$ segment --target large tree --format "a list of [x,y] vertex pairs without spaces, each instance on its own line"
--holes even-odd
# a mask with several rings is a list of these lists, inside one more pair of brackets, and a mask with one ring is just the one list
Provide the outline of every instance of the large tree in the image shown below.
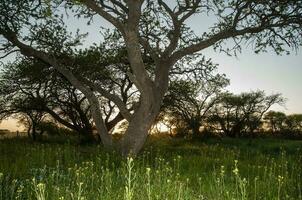
[[[132,154],[137,154],[142,147],[147,136],[149,129],[160,110],[162,100],[168,87],[169,73],[177,63],[187,56],[211,47],[229,52],[241,50],[241,44],[245,42],[252,43],[253,48],[258,52],[271,48],[280,53],[285,50],[285,45],[295,48],[301,44],[302,2],[295,0],[272,0],[268,1],[238,0],[221,1],[217,0],[204,1],[200,0],[178,0],[173,3],[161,0],[73,0],[69,1],[57,0],[50,1],[32,0],[22,0],[18,1],[5,1],[0,3],[0,34],[3,38],[1,49],[6,55],[13,51],[20,51],[23,55],[39,59],[56,69],[68,79],[72,85],[84,94],[89,102],[93,118],[103,143],[107,147],[111,147],[113,143],[103,120],[99,102],[96,94],[98,93],[114,102],[123,116],[130,123],[123,138],[117,143],[123,155]],[[131,70],[127,73],[130,79],[139,91],[139,99],[133,112],[130,112],[120,96],[107,90],[98,84],[85,81],[70,70],[70,66],[75,64],[73,55],[76,45],[80,44],[81,34],[76,34],[75,39],[65,28],[64,19],[59,16],[63,11],[58,8],[62,5],[75,13],[75,17],[88,18],[90,22],[97,20],[101,17],[111,24],[118,32],[125,47]],[[187,25],[187,20],[194,16],[202,21],[211,16],[217,19],[208,31],[198,36]],[[152,57],[154,64],[154,73],[149,73],[148,68],[143,58],[146,54]],[[233,41],[233,45],[229,48],[224,48],[224,42],[229,39]]]
[[[74,87],[60,74],[55,70],[49,67],[42,62],[36,59],[23,58],[11,63],[4,65],[0,75],[0,94],[3,104],[0,108],[0,117],[3,118],[11,116],[18,117],[26,115],[30,120],[32,113],[36,113],[47,114],[59,123],[87,138],[93,139],[92,133],[93,131],[93,126],[91,119],[90,107],[85,96]],[[80,52],[77,56],[77,68],[72,70],[78,73],[83,73],[91,80],[96,80],[102,83],[103,87],[108,87],[113,91],[122,95],[125,103],[129,100],[135,91],[130,91],[133,85],[127,77],[118,75],[121,69],[128,70],[127,64],[118,62],[121,57],[120,55],[115,59],[115,55],[111,50],[110,56],[103,55],[97,60],[93,59],[95,54],[99,52],[99,48],[94,48]],[[99,97],[102,102],[102,109],[104,116],[105,125],[108,130],[113,129],[117,123],[124,119],[121,114],[117,112],[116,106],[109,100]],[[101,62],[108,62],[109,56],[112,60],[116,60],[116,64],[110,63],[110,67],[103,64],[102,72],[94,67]],[[90,59],[90,68],[83,71],[86,61]],[[107,67],[111,69],[111,73],[108,73]],[[113,68],[117,69],[113,73]],[[114,66],[118,63],[119,67]]]

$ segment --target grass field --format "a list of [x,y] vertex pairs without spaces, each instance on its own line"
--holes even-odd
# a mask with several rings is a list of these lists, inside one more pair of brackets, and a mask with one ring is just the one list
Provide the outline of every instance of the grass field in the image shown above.
[[124,159],[113,153],[106,153],[97,145],[79,145],[64,143],[33,143],[26,139],[0,139],[0,200],[7,200],[15,199],[86,200],[111,199],[162,200],[166,199],[173,200],[184,199],[188,200],[201,199],[238,199],[242,200],[247,199],[288,199],[297,200],[302,199],[302,141],[297,141],[270,139],[212,139],[196,142],[191,142],[180,139],[150,137],[144,150],[136,159]]

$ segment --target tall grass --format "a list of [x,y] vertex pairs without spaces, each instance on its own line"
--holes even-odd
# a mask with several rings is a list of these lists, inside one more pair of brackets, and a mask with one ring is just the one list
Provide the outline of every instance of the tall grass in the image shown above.
[[228,139],[220,141],[214,140],[195,143],[190,143],[183,140],[158,139],[150,138],[143,153],[133,160],[132,158],[124,159],[113,153],[106,153],[100,146],[79,146],[71,144],[47,144],[33,143],[23,140],[0,140],[0,199],[6,200],[17,199],[58,200],[72,200],[119,199],[132,200],[157,200],[169,199],[173,200],[216,199],[237,199],[241,200],[250,199],[302,199],[302,158],[301,141],[253,140],[232,140]]

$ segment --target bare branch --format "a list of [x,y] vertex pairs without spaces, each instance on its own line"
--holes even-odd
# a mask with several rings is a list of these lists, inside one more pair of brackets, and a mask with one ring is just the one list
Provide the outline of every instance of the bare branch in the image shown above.
[[83,0],[82,2],[89,8],[105,19],[112,24],[124,35],[124,27],[123,23],[113,16],[107,12],[101,7],[93,0]]

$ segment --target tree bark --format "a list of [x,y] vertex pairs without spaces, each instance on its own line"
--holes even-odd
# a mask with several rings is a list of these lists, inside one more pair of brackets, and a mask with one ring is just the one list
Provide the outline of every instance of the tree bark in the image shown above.
[[31,133],[33,141],[36,141],[36,123],[34,122],[32,122],[32,133]]
[[141,97],[140,105],[134,113],[130,121],[129,120],[129,125],[126,131],[124,136],[121,140],[119,144],[119,150],[123,156],[135,156],[139,153],[143,146],[147,138],[148,133],[158,114],[159,113],[161,104],[163,97],[164,91],[168,88],[164,86],[155,90],[151,90],[152,92],[145,96],[148,97]]
[[151,127],[158,113],[153,109],[149,109],[152,105],[151,103],[150,107],[143,107],[141,106],[139,111],[135,114],[130,122],[128,127],[123,138],[121,140],[119,144],[119,149],[122,155],[125,156],[136,156],[142,148],[147,138],[149,130]]
[[193,139],[196,139],[200,137],[200,129],[199,131],[200,125],[197,123],[193,125],[192,128]]

